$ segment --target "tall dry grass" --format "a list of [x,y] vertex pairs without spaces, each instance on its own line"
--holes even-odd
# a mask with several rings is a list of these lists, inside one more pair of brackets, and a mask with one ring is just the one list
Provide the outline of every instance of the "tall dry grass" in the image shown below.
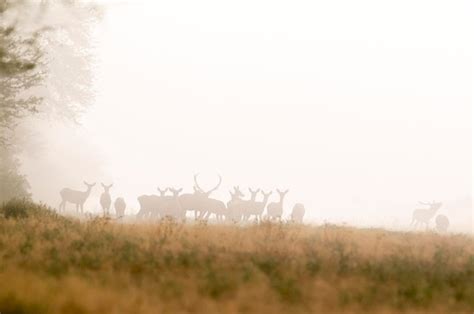
[[0,208],[0,313],[175,313],[179,312],[232,313],[239,312],[262,313],[368,313],[417,312],[446,313],[474,311],[474,238],[464,235],[443,236],[431,233],[400,233],[371,229],[360,229],[327,225],[316,227],[297,225],[267,223],[249,226],[162,223],[156,224],[124,224],[98,218],[81,222],[59,216],[43,206],[25,202],[13,202]]

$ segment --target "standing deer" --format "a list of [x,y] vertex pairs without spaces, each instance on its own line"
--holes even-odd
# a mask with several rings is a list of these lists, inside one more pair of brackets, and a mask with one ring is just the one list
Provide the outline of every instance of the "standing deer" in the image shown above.
[[434,217],[436,213],[442,205],[442,202],[437,202],[433,201],[429,203],[421,202],[419,202],[419,204],[429,206],[429,208],[427,209],[423,209],[419,208],[414,210],[413,212],[411,225],[415,224],[414,225],[415,229],[420,223],[424,223],[427,230],[429,225],[429,221]]
[[184,189],[180,189],[168,188],[169,190],[172,194],[172,196],[168,196],[163,199],[162,209],[162,217],[170,217],[172,218],[185,220],[186,215],[186,211],[182,209],[179,199],[179,195],[182,191]]
[[234,186],[234,192],[230,191],[229,192],[231,196],[231,200],[227,202],[227,209],[226,218],[235,223],[239,222],[242,218],[242,205],[245,201],[241,198],[245,196],[244,195],[241,191],[239,187],[240,186]]
[[219,181],[215,187],[205,192],[199,185],[197,179],[199,174],[195,174],[194,177],[194,193],[181,194],[179,198],[182,209],[186,211],[194,211],[195,215],[195,219],[201,218],[206,215],[210,203],[216,203],[214,202],[209,202],[209,197],[211,193],[219,188],[222,182],[222,178],[223,177],[219,176]]
[[283,212],[283,203],[285,195],[289,192],[289,190],[283,191],[277,190],[280,198],[279,202],[273,202],[267,205],[267,212],[268,216],[272,219],[277,219],[281,220],[281,219]]
[[109,215],[109,212],[111,204],[111,197],[109,191],[113,184],[111,184],[107,186],[102,183],[101,182],[101,186],[104,188],[104,192],[101,194],[100,199],[100,203],[104,213],[104,217],[106,215]]
[[117,217],[123,217],[125,213],[126,205],[126,204],[123,198],[121,197],[120,197],[116,199],[114,203],[114,206]]
[[83,213],[83,206],[90,194],[92,188],[96,183],[90,184],[84,181],[84,183],[87,187],[87,191],[80,191],[74,190],[67,188],[65,188],[60,191],[60,195],[62,200],[59,206],[59,211],[66,211],[66,203],[68,202],[72,203],[76,205],[76,212],[80,212]]
[[243,212],[243,218],[246,222],[247,221],[251,215],[255,212],[258,205],[257,206],[256,198],[257,194],[261,191],[259,190],[261,189],[253,190],[249,188],[250,195],[250,199],[244,202],[242,210]]
[[158,187],[158,192],[159,190],[160,195],[142,195],[137,198],[140,205],[140,209],[138,213],[137,212],[137,217],[141,217],[152,216],[159,217],[163,210],[163,203],[167,196],[166,195],[168,188],[163,190]]
[[263,191],[260,192],[263,194],[263,200],[259,202],[255,202],[255,205],[250,214],[255,215],[256,221],[258,222],[262,220],[262,215],[265,208],[267,204],[269,198],[272,193],[272,191],[270,191],[267,193],[266,193]]

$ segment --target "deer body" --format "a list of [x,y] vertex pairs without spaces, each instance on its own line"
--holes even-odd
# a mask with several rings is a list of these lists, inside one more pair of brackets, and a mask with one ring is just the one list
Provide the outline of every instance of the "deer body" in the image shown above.
[[242,200],[243,194],[240,190],[238,186],[234,186],[234,192],[230,191],[231,199],[231,200],[227,202],[227,207],[226,218],[235,223],[239,222],[242,218],[242,210],[243,204],[246,201]]
[[303,218],[305,213],[305,209],[303,204],[299,203],[294,205],[291,215],[291,221],[298,223],[302,223],[303,222]]
[[271,191],[267,193],[266,193],[262,191],[263,196],[263,200],[259,202],[255,202],[255,204],[253,208],[251,209],[250,214],[255,216],[257,222],[261,221],[263,212],[267,204],[269,198],[272,193]]
[[179,193],[183,190],[181,189],[177,190],[177,189],[170,188],[168,189],[172,192],[172,196],[167,196],[163,198],[161,217],[167,217],[179,219],[183,219],[184,220],[186,216],[186,210],[185,210],[181,207],[180,202]]
[[123,198],[121,197],[120,197],[115,200],[114,205],[115,211],[117,216],[120,217],[124,216],[126,207],[126,204]]
[[198,219],[206,217],[210,215],[209,211],[221,210],[215,201],[218,201],[209,198],[210,194],[219,188],[222,182],[222,178],[223,177],[219,176],[219,181],[216,186],[211,189],[207,191],[201,188],[197,180],[198,174],[194,175],[194,194],[183,194],[180,198],[180,204],[183,209],[187,211],[192,210],[195,212],[195,219]]
[[261,189],[253,190],[249,188],[250,195],[250,199],[244,202],[242,210],[243,210],[243,212],[244,220],[247,221],[254,212],[256,212],[258,205],[257,201],[256,203],[256,198],[257,194],[261,191],[259,190]]
[[67,188],[65,188],[60,191],[60,195],[62,200],[59,206],[59,211],[66,211],[66,203],[68,202],[72,203],[76,205],[76,212],[80,212],[83,213],[83,206],[85,202],[89,196],[92,188],[96,183],[90,184],[84,181],[84,183],[87,187],[87,191],[80,191],[74,190]]
[[272,219],[277,219],[281,220],[281,219],[283,212],[283,203],[285,195],[288,193],[288,190],[284,191],[283,192],[277,189],[278,195],[279,193],[280,198],[279,202],[273,202],[267,205],[267,212],[268,216]]
[[163,210],[163,204],[166,197],[166,193],[168,189],[160,190],[162,189],[158,188],[160,195],[154,195],[156,194],[148,195],[142,195],[139,197],[137,199],[140,205],[140,209],[136,217],[153,216],[158,217],[162,214]]
[[429,206],[429,208],[427,209],[423,209],[419,208],[414,210],[413,212],[411,225],[415,224],[414,225],[415,229],[420,223],[425,225],[427,229],[429,225],[429,221],[434,217],[436,213],[442,205],[442,203],[440,202],[434,202],[434,201],[430,203],[426,203],[420,202],[420,204]]
[[102,207],[105,216],[109,214],[109,212],[111,204],[110,188],[114,185],[112,184],[111,184],[107,186],[102,183],[101,184],[104,189],[104,192],[101,194],[100,199],[100,203]]

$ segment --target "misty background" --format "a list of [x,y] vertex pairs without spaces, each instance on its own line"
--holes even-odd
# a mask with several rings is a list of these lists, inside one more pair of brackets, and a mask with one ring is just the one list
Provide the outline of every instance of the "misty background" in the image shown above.
[[[306,222],[344,222],[361,226],[381,226],[389,228],[407,228],[418,201],[438,200],[445,204],[438,212],[449,216],[452,231],[472,232],[472,129],[474,4],[469,1],[401,1],[394,3],[376,1],[286,2],[262,1],[241,1],[237,3],[177,1],[166,3],[152,1],[122,2],[104,1],[104,14],[90,31],[90,78],[94,93],[78,120],[78,125],[39,116],[28,118],[20,124],[18,134],[31,134],[21,155],[22,169],[30,184],[33,198],[56,207],[60,203],[59,190],[65,187],[83,190],[82,180],[113,183],[112,196],[126,198],[128,215],[138,210],[137,195],[156,193],[156,187],[175,186],[192,192],[193,174],[201,173],[202,185],[214,186],[218,173],[223,176],[223,186],[212,195],[226,202],[230,198],[228,190],[235,185],[265,189],[291,189],[285,201],[285,218],[297,201],[306,205]],[[61,77],[62,66],[54,67],[54,61],[73,66],[85,59],[65,58],[59,45],[49,52],[52,62],[51,71]],[[95,187],[85,206],[91,212],[100,212],[98,198],[103,189]],[[73,38],[80,38],[66,17],[57,24],[71,29]]]

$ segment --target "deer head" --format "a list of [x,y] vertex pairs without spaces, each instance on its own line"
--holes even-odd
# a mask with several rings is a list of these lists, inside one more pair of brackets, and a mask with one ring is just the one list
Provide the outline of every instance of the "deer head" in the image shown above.
[[200,187],[198,183],[197,178],[199,174],[195,174],[197,175],[194,175],[194,180],[195,186],[193,187],[196,194],[197,193],[201,193],[205,195],[207,197],[209,197],[211,193],[219,188],[222,182],[222,178],[219,174],[219,181],[217,185],[213,188],[207,191],[205,191]]
[[177,198],[182,191],[183,190],[182,188],[178,189],[172,188],[168,188],[172,194],[173,197],[176,198]]
[[239,197],[244,197],[244,195],[241,191],[239,186],[234,186],[234,195],[238,196]]
[[237,200],[240,199],[245,195],[239,190],[241,189],[237,186],[234,186],[234,192],[230,191],[229,192],[231,196],[232,201],[233,200]]
[[166,188],[163,190],[159,188],[161,187],[157,187],[157,189],[159,192],[161,197],[164,197],[166,193],[169,189],[170,188]]
[[[105,194],[106,193],[109,193],[110,188],[113,186],[113,183],[109,185],[104,185],[102,182],[101,185],[104,189]],[[85,182],[84,182],[84,183],[88,184]],[[94,184],[95,186],[95,183]]]
[[267,193],[266,193],[262,190],[261,192],[263,196],[263,202],[266,203],[271,195],[272,193],[272,191],[270,191]]
[[90,184],[85,181],[82,182],[87,186],[87,190],[89,191],[93,188],[91,187],[94,187],[96,183]]
[[285,196],[289,191],[288,189],[284,191],[280,191],[278,188],[277,191],[280,197],[280,202],[282,202]]
[[257,195],[260,191],[260,189],[254,190],[253,191],[250,187],[249,190],[249,191],[251,195],[251,200],[253,201],[255,200]]

